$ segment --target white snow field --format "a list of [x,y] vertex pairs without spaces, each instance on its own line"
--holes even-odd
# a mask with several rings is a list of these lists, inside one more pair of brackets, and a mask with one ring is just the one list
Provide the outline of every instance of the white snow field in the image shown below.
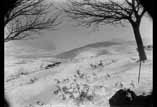
[[[130,88],[135,91],[137,95],[140,94],[149,94],[152,90],[152,77],[153,73],[152,66],[152,50],[146,50],[147,55],[148,59],[145,63],[142,63],[140,82],[139,85],[137,81],[139,70],[138,55],[136,51],[136,45],[130,45],[120,44],[122,45],[117,45],[92,49],[88,50],[88,49],[78,53],[72,60],[65,60],[57,59],[52,57],[46,58],[26,59],[11,57],[7,57],[5,63],[5,94],[12,107],[79,107],[76,103],[77,96],[76,94],[76,99],[72,98],[67,98],[63,100],[59,94],[54,94],[58,84],[60,87],[66,86],[67,88],[71,84],[76,83],[80,85],[87,84],[91,93],[93,99],[89,101],[85,101],[79,105],[81,107],[109,107],[108,100],[118,89],[125,88]],[[46,66],[56,62],[62,62],[60,64],[46,68]],[[106,54],[98,54],[100,50],[105,50],[109,52]],[[78,70],[85,77],[77,77]],[[56,82],[57,80],[59,84]],[[67,80],[69,81],[62,81]]]

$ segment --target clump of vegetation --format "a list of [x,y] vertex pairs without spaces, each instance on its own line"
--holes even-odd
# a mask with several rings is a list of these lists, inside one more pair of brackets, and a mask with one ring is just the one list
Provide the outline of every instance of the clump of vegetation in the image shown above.
[[27,84],[32,84],[39,79],[35,77],[34,77],[30,79]]
[[55,62],[57,63],[50,64],[45,67],[45,69],[53,68],[54,67],[61,64],[61,62]]
[[40,106],[43,106],[45,104],[43,102],[39,101],[37,101],[36,104]]
[[102,61],[100,60],[101,61],[97,64],[90,64],[90,67],[94,69],[95,69],[99,67],[104,67],[104,65]]
[[75,75],[71,78],[70,79],[68,78],[61,80],[56,79],[56,91],[55,89],[54,94],[58,95],[62,100],[66,100],[69,99],[74,101],[74,103],[76,103],[78,105],[82,104],[89,101],[90,102],[91,100],[92,102],[94,98],[94,94],[92,92],[92,87],[84,82],[87,80],[84,78],[87,78],[86,74],[82,73],[78,70],[77,70]]

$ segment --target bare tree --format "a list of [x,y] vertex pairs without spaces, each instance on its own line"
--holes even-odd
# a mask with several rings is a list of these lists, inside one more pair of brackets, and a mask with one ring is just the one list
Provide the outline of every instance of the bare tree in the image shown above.
[[93,25],[114,24],[122,24],[126,21],[130,23],[133,29],[138,49],[138,50],[140,61],[145,61],[147,58],[144,49],[142,38],[140,32],[140,26],[141,20],[146,11],[141,4],[139,0],[98,0],[71,0],[69,4],[68,2],[68,7],[63,9],[72,19],[77,20],[79,21],[81,25],[89,27]]
[[54,4],[50,3],[46,3],[46,1],[44,0],[7,0],[8,3],[7,4],[5,9],[4,10],[5,14],[4,19],[4,28],[5,34],[4,41],[7,42],[11,40],[19,40],[28,38],[33,33],[39,33],[44,30],[54,30],[59,23],[60,25],[60,22],[57,22],[57,20],[59,16],[55,13],[51,15],[49,14],[52,6]]

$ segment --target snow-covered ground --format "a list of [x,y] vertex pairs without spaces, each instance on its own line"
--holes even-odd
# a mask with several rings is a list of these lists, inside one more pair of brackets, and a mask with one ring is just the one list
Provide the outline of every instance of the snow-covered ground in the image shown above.
[[[137,61],[138,57],[135,46],[117,45],[105,48],[108,52],[108,54],[98,54],[97,49],[90,51],[85,51],[79,54],[72,60],[65,61],[63,60],[52,58],[23,59],[18,59],[14,57],[7,57],[5,65],[5,90],[6,96],[10,103],[12,107],[76,107],[78,106],[74,103],[74,99],[69,98],[62,100],[59,95],[54,93],[57,86],[63,87],[64,86],[68,87],[70,83],[71,84],[76,82],[82,87],[81,85],[86,84],[88,85],[89,89],[92,93],[93,99],[84,103],[79,106],[82,107],[108,107],[108,100],[118,89],[125,88],[130,88],[136,92],[136,94],[144,94],[142,93],[149,94],[152,90],[152,76],[153,72],[152,67],[152,50],[146,50],[147,55],[148,59],[145,63],[142,63],[141,76],[139,85],[137,82],[139,68],[139,64]],[[61,62],[61,64],[56,65],[46,69],[46,66],[57,62]],[[78,71],[84,76],[77,77]],[[56,81],[60,81],[59,85]],[[63,81],[67,79],[69,81]]]

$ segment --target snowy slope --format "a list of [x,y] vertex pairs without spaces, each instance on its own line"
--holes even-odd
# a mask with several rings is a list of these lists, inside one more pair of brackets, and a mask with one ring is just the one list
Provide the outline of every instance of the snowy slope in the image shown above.
[[55,56],[55,57],[60,58],[67,59],[71,59],[77,56],[77,54],[79,54],[85,51],[92,51],[90,50],[94,51],[94,50],[98,52],[99,52],[99,50],[103,52],[101,53],[109,53],[104,49],[111,46],[122,44],[118,42],[106,41],[102,41],[104,42],[99,42],[91,44],[86,45],[81,47],[70,50],[66,52],[61,53]]
[[[141,77],[140,84],[137,83],[138,73],[139,67],[139,63],[136,62],[138,58],[136,51],[136,46],[132,45],[120,44],[122,45],[117,45],[105,47],[100,47],[84,49],[83,51],[79,51],[71,60],[67,61],[63,61],[61,64],[45,70],[45,67],[39,67],[43,64],[45,66],[51,64],[51,59],[47,60],[43,59],[39,59],[35,61],[31,61],[24,65],[23,69],[25,72],[16,78],[9,81],[5,81],[5,91],[6,95],[13,107],[43,107],[47,105],[51,105],[54,107],[58,107],[59,105],[62,107],[77,107],[73,100],[71,99],[62,100],[59,96],[53,93],[57,87],[56,81],[60,81],[62,83],[61,86],[69,86],[69,84],[73,83],[72,79],[76,77],[77,71],[80,71],[86,78],[77,78],[76,81],[80,84],[88,84],[89,87],[94,99],[90,102],[86,102],[80,105],[82,107],[108,107],[108,100],[118,89],[123,88],[130,88],[138,94],[144,93],[149,94],[152,90],[152,50],[146,50],[148,58],[148,60],[144,63],[142,65]],[[104,51],[104,49],[108,52],[104,54],[99,54],[102,49]],[[12,65],[16,68],[15,66],[23,66],[19,64]],[[69,80],[65,81],[62,80]]]

